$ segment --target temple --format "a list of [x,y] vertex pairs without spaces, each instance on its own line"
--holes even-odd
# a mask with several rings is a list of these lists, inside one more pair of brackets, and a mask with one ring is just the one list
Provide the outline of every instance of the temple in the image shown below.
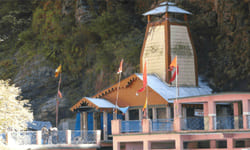
[[[145,36],[141,52],[140,61],[140,67],[141,73],[135,73],[119,82],[90,97],[84,97],[71,107],[71,111],[77,112],[76,127],[77,130],[101,130],[101,149],[128,150],[135,149],[142,150],[177,149],[175,150],[190,149],[235,149],[250,148],[250,93],[213,93],[212,90],[202,77],[198,77],[197,58],[189,29],[187,16],[192,13],[178,7],[174,3],[168,2],[163,2],[153,9],[143,14],[148,20]],[[137,93],[138,90],[143,87],[143,78],[144,62],[147,61],[147,84],[146,88],[143,92]],[[175,70],[170,71],[169,66],[176,56],[179,73],[172,81],[171,80]],[[147,99],[146,117],[144,108],[146,99]]]

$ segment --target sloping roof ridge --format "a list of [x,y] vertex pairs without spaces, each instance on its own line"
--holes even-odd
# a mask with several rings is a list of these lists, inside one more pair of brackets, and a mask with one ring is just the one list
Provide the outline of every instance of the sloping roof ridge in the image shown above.
[[[91,97],[93,98],[97,98],[101,95],[103,95],[107,94],[116,89],[117,89],[117,87],[119,83],[118,81],[117,83],[113,84],[114,85],[107,87],[109,88],[106,88],[103,90],[99,92],[98,92]],[[119,88],[125,88],[127,84],[122,86],[121,83],[122,83],[132,78],[139,77],[135,75],[137,74],[133,74],[128,77],[120,81],[120,85]]]

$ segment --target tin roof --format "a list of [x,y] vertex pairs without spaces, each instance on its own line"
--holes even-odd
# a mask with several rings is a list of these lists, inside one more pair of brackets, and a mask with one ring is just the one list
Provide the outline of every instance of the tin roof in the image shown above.
[[35,130],[41,130],[44,126],[49,129],[51,126],[52,128],[52,124],[48,121],[32,121],[34,122],[30,122],[26,123],[28,124],[28,129]]
[[[116,108],[116,106],[107,100],[106,99],[96,98],[84,97],[83,100],[84,98],[86,103],[87,101],[88,105],[95,107],[99,109],[112,109]],[[121,112],[126,113],[126,112],[128,109],[128,107],[124,107],[124,108],[117,106],[117,107]]]
[[[191,15],[192,13],[185,10],[176,6],[175,5],[174,7],[175,3],[168,2],[164,2],[162,3],[157,7],[143,14],[144,16],[151,15],[155,15],[164,13],[168,12],[171,13],[175,13],[186,14]],[[169,5],[166,5],[167,4]]]
[[[171,86],[164,82],[160,80],[157,76],[152,74],[148,74],[147,77],[148,86],[154,90],[154,91],[160,95],[170,103],[173,101],[170,101],[176,99],[176,88],[175,86]],[[178,98],[190,97],[197,96],[208,95],[212,94],[212,90],[208,85],[206,82],[203,82],[201,77],[199,77],[198,80],[198,85],[200,86],[194,87],[179,87],[179,94]],[[143,75],[141,74],[136,74],[142,81],[143,79]]]

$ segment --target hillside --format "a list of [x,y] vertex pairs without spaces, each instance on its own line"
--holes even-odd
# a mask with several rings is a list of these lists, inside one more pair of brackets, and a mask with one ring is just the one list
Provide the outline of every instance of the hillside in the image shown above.
[[[0,53],[0,79],[9,79],[22,89],[24,99],[30,99],[34,110],[36,120],[48,120],[54,123],[55,105],[55,99],[57,91],[58,79],[54,78],[54,70],[61,63],[63,67],[61,92],[63,93],[63,98],[60,102],[59,119],[73,116],[68,107],[71,106],[83,96],[90,96],[113,83],[117,82],[118,78],[116,74],[120,60],[124,57],[124,71],[121,77],[125,78],[135,72],[139,72],[139,58],[146,25],[146,19],[141,14],[154,6],[157,1],[151,0],[139,0],[135,1],[125,0],[104,0],[96,1],[88,0],[82,1],[78,0],[74,1],[68,0],[44,0],[40,1],[34,0],[5,0],[0,2]],[[250,86],[249,82],[250,74],[249,67],[250,49],[249,38],[250,34],[249,17],[249,12],[250,6],[247,0],[238,2],[231,0],[218,0],[214,3],[196,0],[191,2],[185,1],[178,4],[179,6],[188,10],[194,14],[188,17],[191,30],[198,57],[198,66],[199,74],[205,76],[215,91],[250,91]]]

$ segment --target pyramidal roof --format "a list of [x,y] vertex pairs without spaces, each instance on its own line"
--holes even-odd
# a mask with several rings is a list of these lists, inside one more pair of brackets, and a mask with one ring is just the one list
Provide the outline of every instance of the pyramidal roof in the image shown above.
[[145,16],[150,15],[156,15],[168,12],[171,13],[175,13],[186,14],[191,15],[192,13],[185,10],[176,6],[175,7],[175,3],[169,2],[163,2],[161,3],[155,8],[149,11],[144,13],[143,15]]

